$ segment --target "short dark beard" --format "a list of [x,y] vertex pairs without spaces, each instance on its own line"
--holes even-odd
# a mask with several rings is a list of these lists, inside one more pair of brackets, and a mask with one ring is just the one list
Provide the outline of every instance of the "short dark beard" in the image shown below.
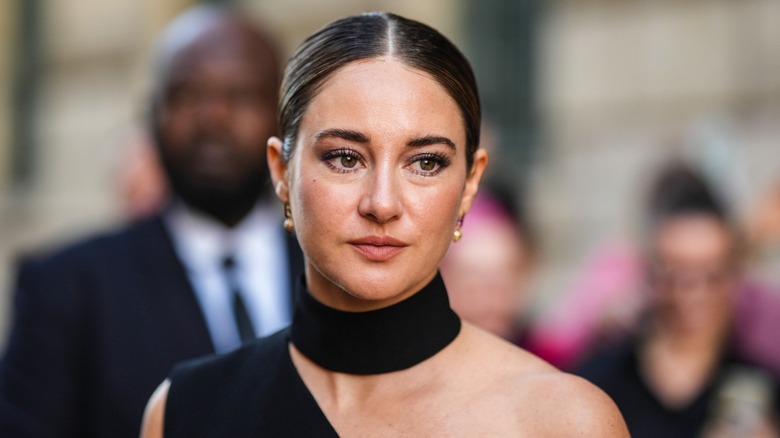
[[238,187],[229,190],[217,187],[208,187],[198,184],[192,184],[171,165],[164,157],[163,166],[173,193],[189,206],[215,219],[229,227],[233,227],[243,220],[259,201],[268,199],[269,186],[267,174],[259,171],[254,173]]
[[232,227],[241,222],[257,203],[267,201],[271,196],[270,173],[266,165],[260,166],[248,175],[238,187],[229,188],[206,185],[191,181],[181,172],[165,152],[165,147],[161,145],[162,139],[158,129],[154,129],[153,133],[156,144],[157,153],[172,193],[179,198],[189,206],[217,220],[227,226]]

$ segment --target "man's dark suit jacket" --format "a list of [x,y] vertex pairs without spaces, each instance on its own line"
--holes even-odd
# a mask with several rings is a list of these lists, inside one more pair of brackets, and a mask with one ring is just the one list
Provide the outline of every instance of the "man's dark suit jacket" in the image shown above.
[[[12,326],[6,353],[0,365],[0,437],[54,436],[71,437],[138,437],[145,404],[154,390],[166,377],[173,365],[180,361],[215,352],[209,332],[194,291],[176,254],[169,234],[159,216],[139,222],[117,232],[96,237],[43,258],[22,263],[17,280]],[[291,281],[302,272],[303,259],[296,242],[291,238],[288,247]]]

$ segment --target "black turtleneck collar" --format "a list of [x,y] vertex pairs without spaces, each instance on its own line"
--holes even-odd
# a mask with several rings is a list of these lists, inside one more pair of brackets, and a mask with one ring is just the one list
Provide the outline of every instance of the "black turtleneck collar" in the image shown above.
[[450,307],[446,289],[439,273],[421,290],[405,300],[384,308],[365,312],[346,312],[329,307],[314,299],[307,289],[303,276],[298,283],[296,293],[297,299],[291,331],[291,339],[296,348],[318,365],[332,371],[353,374],[377,374],[403,370],[430,358],[452,342],[460,331],[461,323],[459,318]]

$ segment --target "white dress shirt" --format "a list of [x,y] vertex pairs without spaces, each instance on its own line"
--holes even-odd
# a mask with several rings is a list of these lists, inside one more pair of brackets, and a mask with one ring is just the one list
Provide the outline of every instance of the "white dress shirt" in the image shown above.
[[235,274],[242,297],[257,336],[266,336],[289,324],[291,319],[289,272],[287,247],[281,224],[282,216],[280,209],[272,206],[258,204],[240,224],[230,228],[180,202],[175,202],[163,217],[172,237],[175,249],[186,270],[206,320],[216,352],[230,351],[241,344],[232,309],[232,292],[229,288],[223,270],[223,258],[231,255],[236,261]]

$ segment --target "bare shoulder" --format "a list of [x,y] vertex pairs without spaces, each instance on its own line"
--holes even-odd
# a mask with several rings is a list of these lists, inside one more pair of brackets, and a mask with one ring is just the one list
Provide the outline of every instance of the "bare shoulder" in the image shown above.
[[[604,392],[589,382],[579,377],[558,371],[550,371],[528,376],[524,386],[527,393],[523,399],[522,408],[531,410],[534,428],[545,436],[566,436],[629,437],[626,425],[616,405]],[[525,417],[525,411],[520,415]]]
[[141,438],[163,438],[163,427],[165,412],[165,407],[170,384],[170,380],[166,380],[160,384],[151,397],[145,409],[141,434]]
[[531,436],[562,437],[582,436],[615,437],[629,437],[628,432],[619,410],[614,403],[603,391],[582,378],[562,372],[534,355],[474,327],[466,326],[464,334],[468,336],[468,342],[477,353],[482,371],[490,370],[480,383],[499,399],[509,401],[506,414],[515,418],[517,427]]
[[502,381],[507,378],[511,380],[541,373],[558,373],[556,368],[532,354],[484,330],[464,321],[462,332],[463,341],[461,345],[462,351],[458,352],[462,357],[469,357],[469,364],[478,368],[491,370],[490,376],[498,376]]

